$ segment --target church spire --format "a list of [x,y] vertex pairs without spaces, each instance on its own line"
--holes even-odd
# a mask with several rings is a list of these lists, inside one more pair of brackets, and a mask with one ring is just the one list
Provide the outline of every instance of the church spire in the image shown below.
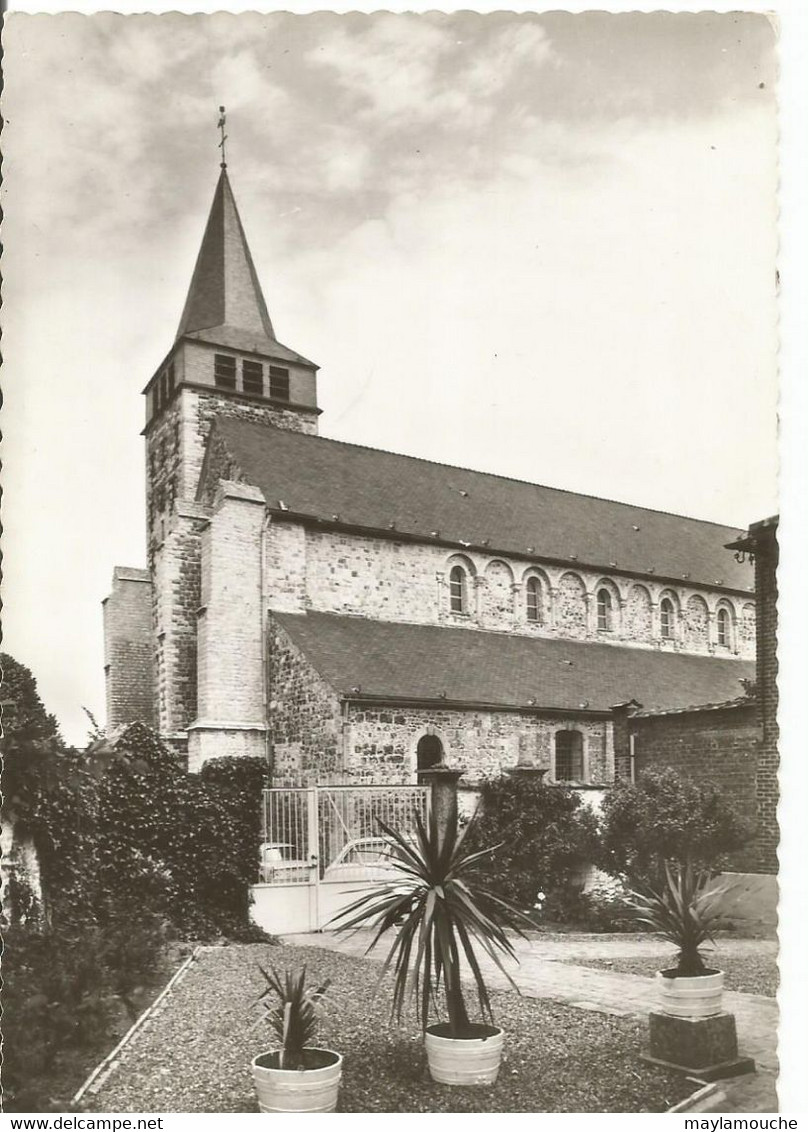
[[224,116],[220,119],[222,158],[220,175],[176,338],[199,331],[213,331],[222,328],[247,332],[274,343],[276,339],[229,181],[224,154]]

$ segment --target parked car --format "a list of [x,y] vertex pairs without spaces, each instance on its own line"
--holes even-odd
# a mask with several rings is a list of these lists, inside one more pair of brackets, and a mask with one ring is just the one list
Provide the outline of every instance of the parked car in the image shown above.
[[276,882],[283,883],[305,882],[310,879],[310,871],[313,864],[296,856],[294,844],[278,842],[263,842],[260,847],[259,854],[260,869],[259,880],[264,883]]
[[349,841],[335,858],[325,869],[322,877],[323,881],[353,882],[358,881],[376,882],[389,881],[395,876],[395,870],[391,864],[394,848],[389,840],[381,836],[369,836]]

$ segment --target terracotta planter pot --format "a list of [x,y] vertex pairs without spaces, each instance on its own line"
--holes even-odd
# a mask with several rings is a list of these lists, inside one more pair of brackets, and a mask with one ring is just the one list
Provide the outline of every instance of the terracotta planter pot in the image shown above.
[[448,1025],[438,1024],[426,1028],[425,1044],[430,1074],[435,1082],[456,1085],[488,1085],[496,1082],[503,1050],[504,1032],[496,1026],[475,1026],[480,1035],[467,1038],[453,1038],[448,1035]]
[[656,976],[659,993],[660,1006],[663,1013],[677,1017],[690,1018],[698,1018],[707,1017],[721,1013],[724,976],[723,971],[710,971],[703,975],[690,977],[684,976],[673,977],[673,971],[659,971]]
[[277,1051],[262,1054],[253,1059],[251,1066],[261,1112],[335,1112],[342,1069],[342,1057],[333,1051],[314,1048],[303,1050],[316,1067],[300,1069],[278,1069],[271,1063],[279,1058]]

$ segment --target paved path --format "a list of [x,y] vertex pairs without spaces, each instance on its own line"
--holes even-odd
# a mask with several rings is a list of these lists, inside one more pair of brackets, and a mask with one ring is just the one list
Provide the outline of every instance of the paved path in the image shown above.
[[[657,1005],[654,979],[595,969],[570,963],[570,959],[633,957],[666,954],[658,941],[629,938],[546,940],[536,937],[514,941],[518,964],[508,961],[506,967],[524,996],[560,1001],[572,1006],[614,1014],[644,1016]],[[702,1103],[725,1105],[719,1108],[700,1108],[695,1111],[776,1113],[775,1077],[777,1072],[776,1039],[778,1014],[776,1000],[762,996],[724,991],[724,1008],[735,1015],[740,1053],[754,1058],[759,1072],[752,1078],[737,1078],[716,1087]],[[336,951],[347,955],[364,956],[371,935],[365,929],[351,936],[336,937],[333,933],[312,933],[284,937],[284,942]],[[776,953],[775,945],[767,941],[732,941],[725,944],[726,953]],[[510,990],[509,982],[490,960],[483,957],[481,963],[489,986],[494,989]],[[387,952],[382,945],[368,957],[381,961]]]

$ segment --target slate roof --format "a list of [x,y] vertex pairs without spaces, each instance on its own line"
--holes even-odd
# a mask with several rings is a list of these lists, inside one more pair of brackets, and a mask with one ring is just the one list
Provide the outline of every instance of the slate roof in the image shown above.
[[221,170],[176,338],[201,329],[229,325],[252,331],[269,340],[274,340],[275,336],[238,212],[226,170]]
[[246,481],[261,488],[271,511],[283,510],[340,524],[458,544],[464,543],[534,559],[549,559],[621,572],[633,572],[750,592],[754,580],[751,566],[738,563],[724,544],[739,537],[738,529],[540,485],[231,418],[218,417],[215,426]]
[[754,678],[755,663],[721,658],[696,656],[596,643],[535,638],[441,626],[424,626],[310,612],[303,614],[273,613],[275,619],[326,683],[337,692],[349,694],[358,687],[362,696],[511,707],[526,707],[532,697],[536,707],[567,710],[582,709],[604,711],[633,698],[646,710],[665,710],[737,698],[740,678]]

